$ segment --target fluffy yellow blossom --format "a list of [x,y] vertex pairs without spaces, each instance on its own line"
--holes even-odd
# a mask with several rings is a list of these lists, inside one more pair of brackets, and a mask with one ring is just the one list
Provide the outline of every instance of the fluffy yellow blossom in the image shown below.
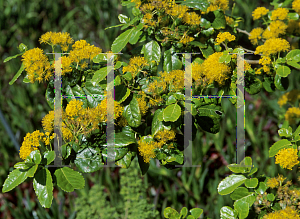
[[286,178],[284,177],[282,176],[284,175],[279,175],[278,173],[278,177],[275,179],[277,179],[279,183],[283,183],[284,182]]
[[64,124],[66,123],[62,123],[62,135],[65,141],[67,142],[72,140],[73,139],[73,135],[71,130]]
[[135,78],[140,71],[145,67],[149,65],[144,57],[140,57],[138,56],[130,59],[129,64],[128,66],[124,66],[122,72],[123,70],[123,74],[127,73],[125,72],[130,72],[132,76],[132,78]]
[[42,124],[44,131],[52,133],[50,132],[53,132],[54,126],[54,111],[50,111],[42,120]]
[[[99,122],[107,122],[107,97],[105,97],[105,99],[101,101],[101,103],[97,105],[97,106],[94,111],[94,114]],[[119,118],[122,114],[124,109],[122,105],[116,101],[114,101],[114,119],[115,119]]]
[[300,217],[296,210],[295,210],[289,206],[284,209],[280,210],[264,215],[263,219],[293,219],[291,218],[296,219],[300,219]]
[[209,6],[206,11],[207,12],[202,12],[204,13],[208,13],[212,11],[214,11],[220,9],[224,11],[226,11],[229,7],[229,0],[209,0],[210,5]]
[[152,106],[158,106],[160,102],[161,103],[163,100],[163,98],[158,96],[155,97],[149,100],[149,101],[150,106],[154,107]]
[[121,116],[117,124],[122,127],[124,127],[128,125],[128,123],[125,117],[123,116]]
[[133,1],[136,5],[136,8],[139,8],[141,4],[141,0],[131,0],[132,3]]
[[176,4],[174,6],[170,8],[165,11],[166,13],[167,14],[173,16],[177,18],[183,18],[183,17],[187,11],[188,9],[188,7],[184,5],[180,5]]
[[201,65],[202,66],[201,70],[203,75],[207,78],[209,84],[213,83],[214,81],[218,82],[219,85],[223,85],[226,79],[228,79],[231,71],[230,67],[223,63],[219,63],[219,58],[224,54],[221,52],[216,52],[208,57]]
[[271,59],[267,56],[262,56],[260,60],[259,58],[259,64],[264,65],[271,64]]
[[272,38],[267,40],[266,40],[264,44],[262,46],[258,46],[256,49],[255,54],[261,53],[265,56],[269,56],[273,54],[277,54],[279,52],[288,51],[290,47],[290,46],[289,42],[284,39],[276,38]]
[[146,142],[141,140],[139,141],[138,142],[138,149],[141,155],[142,156],[145,163],[149,163],[151,158],[155,158],[156,155],[154,150],[157,148],[158,148],[158,143],[153,141],[151,142]]
[[228,16],[225,16],[226,22],[229,26],[230,25],[234,24],[234,19]]
[[296,107],[290,107],[287,111],[285,115],[285,120],[289,121],[290,124],[294,124],[295,123],[295,119],[299,119],[300,117],[300,108]]
[[279,20],[277,20],[270,23],[270,24],[263,33],[262,35],[264,39],[276,38],[280,36],[278,35],[285,34],[286,30],[288,26],[283,22]]
[[137,99],[140,110],[142,116],[146,114],[149,107],[148,108],[147,103],[143,97],[141,97],[137,98]]
[[62,51],[66,51],[68,50],[68,46],[74,42],[75,41],[71,38],[69,33],[64,33],[60,32],[56,33],[57,32],[51,32],[51,31],[44,34],[43,34],[39,40],[41,44],[43,43],[48,44],[53,46],[54,45],[60,45],[62,49]]
[[144,27],[147,28],[148,26],[152,26],[152,27],[156,25],[156,23],[152,18],[152,14],[150,13],[146,13],[143,18]]
[[250,32],[249,39],[253,45],[258,45],[258,40],[260,40],[262,38],[261,35],[262,34],[264,30],[262,28],[258,27],[259,28],[255,28]]
[[277,8],[277,9],[273,11],[271,16],[271,20],[283,20],[287,19],[289,11],[287,8]]
[[234,35],[232,35],[228,32],[220,32],[217,37],[216,39],[216,43],[214,44],[219,45],[223,42],[227,43],[228,42],[234,41],[236,39]]
[[275,178],[270,178],[269,180],[268,178],[267,185],[268,186],[271,188],[275,188],[279,186],[279,183],[277,179]]
[[194,38],[186,35],[185,33],[180,40],[179,42],[183,44],[188,44],[190,42],[194,41]]
[[52,76],[51,66],[47,56],[44,54],[42,49],[38,48],[34,48],[34,49],[27,50],[22,56],[22,61],[26,71],[28,75],[28,79],[29,79],[31,83],[33,83],[38,80],[39,82],[46,81]]
[[193,63],[192,66],[192,78],[195,82],[195,86],[197,87],[200,86],[204,87],[206,86],[208,82],[206,78],[205,77],[202,65],[198,63]]
[[299,163],[298,159],[298,155],[297,154],[298,150],[297,149],[289,148],[287,149],[283,149],[278,152],[275,156],[276,159],[275,164],[280,164],[281,167],[284,168],[292,170],[293,166],[297,165]]
[[248,62],[244,61],[244,71],[247,71],[251,69],[251,66]]
[[286,93],[279,98],[278,104],[281,106],[285,105],[287,102],[291,102],[292,103],[296,101],[298,98],[300,101],[300,90],[295,89],[291,91]]
[[63,76],[67,73],[72,72],[72,69],[70,65],[71,65],[73,61],[72,60],[69,56],[62,56],[61,59],[62,70],[61,75]]
[[32,151],[37,150],[40,145],[40,141],[44,135],[44,133],[43,133],[38,130],[30,134],[31,133],[27,133],[21,146],[19,155],[21,159],[26,160],[27,156],[29,156]]
[[269,9],[267,9],[264,7],[259,7],[257,8],[252,12],[253,20],[255,20],[259,19],[263,16],[267,14],[269,11]]
[[200,17],[197,13],[193,12],[190,12],[192,13],[185,13],[183,18],[183,22],[189,25],[200,25],[201,21],[200,22],[201,17],[201,15]]
[[296,11],[296,13],[300,14],[300,0],[294,0],[292,4],[292,9]]
[[164,128],[164,130],[157,132],[155,136],[156,139],[164,144],[168,141],[170,141],[174,139],[175,139],[176,132],[175,134],[174,130],[165,130]]
[[82,108],[83,102],[79,100],[74,99],[70,101],[67,106],[65,111],[66,111],[67,116],[73,118],[73,119],[77,116],[78,116],[82,113],[83,107]]
[[140,7],[141,11],[146,12],[151,12],[155,7],[149,3],[145,4],[144,4]]

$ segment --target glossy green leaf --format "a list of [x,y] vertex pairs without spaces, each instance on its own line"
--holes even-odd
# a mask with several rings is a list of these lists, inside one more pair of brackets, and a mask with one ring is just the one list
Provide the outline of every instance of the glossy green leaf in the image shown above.
[[244,183],[247,178],[246,177],[242,175],[237,175],[233,174],[227,177],[219,183],[218,188],[218,193],[221,195],[225,195],[229,194],[235,190],[238,187]]
[[274,79],[274,83],[277,89],[281,91],[284,91],[288,89],[289,85],[289,79],[286,77],[282,77],[277,74],[276,74]]
[[181,215],[184,219],[187,215],[188,211],[186,207],[183,207],[180,212],[180,217]]
[[251,76],[249,75],[245,80],[245,89],[249,94],[254,95],[260,92],[263,86],[263,83],[260,81],[261,80],[252,75]]
[[286,56],[287,61],[292,61],[299,62],[300,60],[300,49],[293,49],[295,50],[291,50]]
[[68,145],[68,143],[61,146],[61,154],[63,159],[66,159],[70,156],[71,152],[71,146]]
[[191,215],[188,215],[187,219],[195,219],[195,217]]
[[57,184],[60,188],[66,192],[71,192],[75,190],[73,189],[80,189],[84,188],[85,182],[84,178],[83,177],[79,172],[75,171],[70,168],[66,167],[64,167],[56,170],[54,174],[56,177]]
[[207,44],[202,43],[197,41],[193,41],[188,44],[195,46],[196,46],[200,48],[207,48]]
[[297,13],[288,13],[288,19],[291,20],[298,20],[299,18],[299,14]]
[[231,164],[226,166],[234,173],[246,173],[247,171],[247,167],[243,166],[239,164]]
[[[129,145],[130,144],[136,143],[136,139],[132,136],[127,135],[123,132],[117,132],[119,133],[115,133],[115,142],[114,147],[117,148],[125,147]],[[107,144],[103,144],[103,146],[107,147]]]
[[215,16],[215,18],[212,24],[212,27],[216,29],[224,29],[226,26],[226,21],[224,12],[220,10],[215,10],[217,11],[213,11],[213,12]]
[[[24,71],[25,67],[23,64],[23,62],[20,68],[16,74],[13,78],[9,83],[9,85],[12,85],[19,77],[22,73]],[[5,63],[5,60],[4,61]]]
[[252,168],[248,175],[249,176],[250,176],[255,173],[257,172],[258,168],[256,167],[254,168]]
[[282,140],[276,142],[270,147],[269,152],[269,157],[273,157],[282,149],[287,148],[292,145],[291,142],[286,139],[282,139]]
[[168,207],[164,209],[164,214],[165,218],[176,219],[178,218],[179,219],[180,217],[179,213],[174,209],[170,207]]
[[46,208],[50,208],[52,203],[53,197],[53,186],[52,177],[50,172],[48,169],[44,168],[37,172],[37,173],[34,178],[33,182],[33,186],[36,194],[42,207]]
[[248,188],[256,188],[256,187],[258,184],[258,179],[256,178],[250,178],[252,179],[247,179],[245,182],[245,186]]
[[30,157],[33,161],[35,164],[40,164],[41,160],[41,155],[39,150],[35,150],[30,153]]
[[159,45],[156,41],[152,40],[152,41],[144,45],[142,51],[142,55],[143,53],[145,58],[148,62],[148,64],[151,64],[153,60],[154,61],[157,63],[161,62],[160,61],[161,55],[161,50]]
[[130,17],[129,19],[126,15],[120,14],[119,13],[118,18],[121,24],[122,22],[124,24],[125,22],[125,24],[129,22],[130,21]]
[[249,203],[245,202],[247,201],[237,200],[234,204],[234,208],[238,213],[239,219],[242,219],[247,218],[247,217],[249,213]]
[[26,83],[30,83],[30,80],[28,78],[28,74],[24,77],[23,82]]
[[130,28],[132,29],[129,29],[124,32],[117,37],[114,41],[111,47],[111,49],[113,53],[117,53],[121,52],[122,49],[126,46],[130,39],[132,34],[135,30],[135,28]]
[[36,164],[30,167],[30,168],[26,170],[27,172],[27,176],[30,177],[34,177],[35,174],[38,167],[38,164]]
[[300,68],[300,64],[299,64],[295,61],[287,61],[287,64],[295,68]]
[[125,156],[121,157],[123,158],[121,159],[117,161],[116,160],[116,165],[121,166],[123,168],[129,168],[131,163],[132,156],[131,152],[127,153],[126,152]]
[[272,77],[267,76],[265,75],[264,77],[263,86],[267,92],[274,92],[276,89],[274,82],[274,78]]
[[129,96],[130,94],[130,89],[125,86],[126,85],[121,84],[117,86],[115,86],[115,101],[119,102],[120,103],[124,102]]
[[164,53],[164,57],[163,70],[169,72],[173,70],[180,70],[182,68],[182,64],[177,55],[175,54],[171,54],[175,51],[171,48],[170,50],[166,50]]
[[196,218],[199,218],[200,216],[203,212],[203,210],[199,208],[193,208],[188,212],[192,213],[190,214]]
[[25,170],[30,168],[31,167],[35,165],[34,163],[27,163],[23,162],[19,162],[15,164],[14,167],[14,168],[19,169]]
[[129,105],[125,106],[124,108],[123,115],[126,119],[128,123],[131,127],[136,127],[140,126],[141,122],[141,115],[139,107],[138,102],[135,97],[133,97]]
[[143,25],[141,22],[135,29],[131,36],[130,41],[129,39],[129,43],[133,45],[137,43],[140,37],[143,32],[144,31],[140,31],[143,29]]
[[228,64],[231,60],[232,55],[228,54],[230,52],[226,51],[225,51],[221,57],[220,55],[219,62],[222,63]]
[[274,194],[271,193],[267,195],[267,196],[268,201],[272,201],[271,202],[275,200],[275,198]]
[[[18,57],[19,56],[23,55],[23,53],[21,53],[19,54],[5,58],[4,62],[3,60],[4,63],[10,61],[10,60]],[[23,67],[23,64],[22,65]]]
[[237,211],[228,206],[225,206],[220,209],[221,219],[236,219],[238,214]]
[[112,66],[107,66],[109,67],[104,67],[100,69],[95,72],[94,73],[94,74],[91,80],[92,85],[95,86],[100,82],[106,78],[107,74],[107,70],[109,70],[109,73],[112,69],[113,70]]
[[286,66],[279,66],[276,71],[276,75],[277,74],[282,77],[287,77],[291,72],[290,68]]
[[175,103],[176,104],[172,104],[166,107],[163,111],[163,117],[164,121],[169,121],[173,122],[177,121],[181,114],[181,109],[179,105]]
[[83,87],[83,91],[84,91],[86,96],[88,107],[93,108],[94,108],[105,98],[104,95],[104,91],[97,83],[96,86],[93,86],[91,79],[87,79],[85,83],[85,87]]
[[[213,32],[215,32],[213,27],[211,27],[209,28],[204,30],[200,33],[202,34],[206,37],[209,37],[215,33]],[[211,51],[213,51],[213,47],[212,47],[209,45],[207,49],[201,48],[200,49],[204,55],[204,53],[203,51],[206,51],[206,55],[208,53],[211,53],[208,55],[212,54]]]
[[207,0],[200,0],[202,1],[194,0],[187,0],[183,2],[180,4],[188,6],[189,8],[193,8],[200,9],[202,11],[206,11],[209,6],[209,4]]
[[204,49],[200,49],[204,57],[207,58],[214,53],[214,52],[213,48],[209,45],[208,47]]
[[25,170],[20,169],[16,169],[9,173],[9,174],[3,185],[2,192],[3,193],[7,192],[13,189],[20,184],[24,182],[27,178],[27,171]]
[[250,192],[249,192],[247,188],[243,187],[238,187],[240,188],[236,188],[233,192],[233,193],[230,194],[230,198],[233,200],[237,200],[249,195],[249,194],[253,194]]
[[90,147],[88,147],[76,154],[76,158],[74,162],[76,166],[81,172],[88,173],[94,172],[98,170],[100,170],[103,165],[101,155],[99,155],[97,151],[94,149]]
[[222,114],[223,110],[222,110],[221,106],[214,105],[212,104],[208,104],[210,105],[205,105],[201,106],[197,109],[198,113],[196,116],[197,120],[197,123],[203,130],[214,134],[219,132],[220,128],[220,119],[222,118]]
[[262,182],[259,182],[259,186],[258,189],[255,190],[256,192],[262,195],[262,193],[263,195],[266,190],[267,190],[268,186],[267,188],[266,183]]
[[284,137],[291,137],[293,134],[292,129],[293,128],[289,126],[288,129],[284,128],[279,129],[278,132],[279,136]]

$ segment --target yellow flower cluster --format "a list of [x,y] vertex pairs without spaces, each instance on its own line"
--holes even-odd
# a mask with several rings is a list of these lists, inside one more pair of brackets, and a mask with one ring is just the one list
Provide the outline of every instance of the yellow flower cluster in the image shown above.
[[270,71],[270,67],[269,65],[271,64],[271,60],[270,57],[266,56],[262,56],[260,60],[259,59],[259,64],[263,65],[262,70],[263,68],[264,72],[269,73]]
[[125,72],[130,72],[132,76],[132,78],[135,78],[140,71],[145,67],[149,65],[144,57],[138,57],[138,56],[130,59],[129,64],[128,66],[124,66],[122,72],[123,70],[123,74],[127,73]]
[[259,41],[262,37],[261,36],[264,30],[262,28],[258,27],[259,28],[255,28],[250,32],[249,39],[253,45],[258,45],[258,39]]
[[210,5],[209,6],[206,11],[207,12],[201,12],[204,13],[208,13],[212,11],[214,11],[220,9],[224,11],[226,11],[229,7],[229,0],[209,0]]
[[149,12],[153,11],[154,7],[155,8],[152,4],[148,3],[146,4],[144,4],[140,7],[141,11],[145,12]]
[[[283,149],[278,152],[275,156],[276,159],[275,164],[280,164],[281,167],[284,168],[292,170],[293,167],[299,163],[298,159],[298,155],[297,154],[298,150],[297,149],[289,148],[287,149]],[[299,111],[300,113],[300,110]]]
[[277,178],[270,178],[269,180],[268,178],[266,185],[267,183],[267,186],[273,189],[274,188],[278,187],[280,184],[280,183]]
[[[94,111],[94,113],[96,117],[99,121],[100,122],[107,122],[107,97],[105,97],[105,99],[101,101],[101,103],[97,105],[97,106]],[[122,114],[124,109],[122,105],[116,101],[114,101],[114,119],[115,119],[119,118]]]
[[151,158],[155,158],[156,155],[154,150],[157,148],[158,148],[158,143],[153,141],[154,142],[148,143],[150,142],[145,142],[140,140],[139,142],[138,140],[138,148],[141,155],[142,156],[145,163],[149,163]]
[[31,133],[27,133],[21,146],[19,155],[21,159],[26,160],[27,156],[29,156],[32,151],[37,150],[40,145],[40,141],[44,135],[45,134],[37,130],[30,134]]
[[42,120],[42,124],[44,131],[52,133],[54,129],[54,111],[50,111],[47,115],[46,114]]
[[300,0],[294,0],[292,4],[292,9],[296,11],[296,13],[300,14]]
[[284,39],[276,38],[273,38],[266,40],[264,44],[262,46],[258,46],[256,49],[255,54],[261,53],[265,56],[268,56],[279,53],[280,52],[288,51],[290,47],[290,46],[289,42]]
[[44,81],[42,80],[48,81],[52,74],[51,67],[51,66],[47,56],[44,54],[42,49],[38,48],[34,48],[34,49],[27,50],[22,56],[22,61],[26,71],[28,75],[28,79],[29,79],[31,83],[33,83],[38,80],[40,82]]
[[290,107],[287,111],[285,115],[285,120],[289,121],[290,124],[294,124],[295,123],[295,119],[296,119],[300,118],[300,108],[296,107]]
[[279,210],[268,214],[263,217],[263,219],[292,219],[290,218],[296,219],[300,219],[300,217],[296,210],[294,210],[294,209],[290,207],[286,207],[285,209]]
[[234,23],[234,19],[228,16],[225,16],[226,22],[228,25],[232,25]]
[[51,31],[42,35],[39,40],[41,44],[43,43],[48,44],[52,46],[56,45],[60,45],[63,52],[68,50],[68,46],[74,42],[75,41],[71,38],[69,33],[64,33],[60,32],[56,33],[57,32],[51,32]]
[[188,44],[190,42],[194,41],[194,38],[186,35],[186,32],[182,37],[179,42],[183,44]]
[[188,7],[184,5],[180,5],[176,4],[174,6],[169,9],[166,9],[166,14],[173,16],[177,18],[183,18],[188,9]]
[[223,42],[227,43],[228,42],[234,41],[236,39],[234,35],[232,35],[228,32],[220,32],[217,37],[216,39],[216,43],[214,44],[219,45]]
[[145,97],[144,96],[142,97],[137,98],[138,103],[140,110],[142,116],[146,114],[148,110],[149,106],[148,108],[147,103],[145,100]]
[[276,38],[280,36],[278,35],[285,34],[286,30],[288,26],[283,22],[279,20],[277,20],[272,22],[271,22],[269,26],[267,28],[262,35],[264,39]]
[[123,116],[122,115],[117,123],[119,126],[124,127],[128,125],[128,123],[125,117]]
[[270,19],[273,20],[283,20],[287,19],[289,11],[288,9],[284,8],[277,8],[277,9],[273,11]]
[[83,111],[83,107],[82,109],[83,102],[79,100],[74,99],[70,101],[67,106],[65,112],[66,110],[66,115],[73,120],[74,120],[75,117],[83,114],[84,113]]
[[228,79],[231,71],[230,67],[225,64],[221,63],[219,63],[219,58],[224,54],[221,52],[216,52],[208,57],[201,65],[196,68],[198,68],[197,72],[198,73],[194,76],[194,69],[193,72],[193,76],[191,76],[195,79],[199,79],[198,78],[197,74],[199,74],[201,78],[205,77],[207,79],[207,83],[210,84],[214,82],[214,81],[218,82],[219,85],[223,85],[226,79]]
[[200,22],[201,17],[201,15],[200,17],[197,13],[193,12],[190,12],[192,13],[185,13],[183,18],[183,22],[187,24],[192,26],[195,25],[200,25],[201,21]]
[[164,144],[168,141],[174,140],[176,135],[177,134],[173,131],[175,130],[165,130],[165,129],[162,131],[160,131],[156,133],[155,138],[159,140],[158,141],[162,142]]
[[253,20],[255,20],[259,19],[263,16],[267,14],[269,11],[269,9],[267,9],[264,7],[259,7],[257,8],[252,12]]
[[147,28],[149,26],[153,27],[154,25],[155,27],[156,23],[152,18],[153,17],[152,13],[146,13],[143,18],[144,27]]
[[296,101],[298,98],[300,101],[300,90],[294,89],[295,90],[291,90],[291,91],[286,93],[279,98],[278,104],[281,106],[285,105],[288,102],[292,103]]
[[141,0],[131,0],[132,3],[133,1],[136,5],[136,8],[139,8],[141,4]]

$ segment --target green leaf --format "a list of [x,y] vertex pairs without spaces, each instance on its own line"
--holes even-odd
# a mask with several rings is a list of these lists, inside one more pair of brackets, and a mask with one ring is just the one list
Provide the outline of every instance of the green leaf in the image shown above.
[[221,195],[225,195],[229,194],[235,190],[238,187],[244,183],[247,178],[246,177],[242,175],[237,175],[233,174],[227,177],[219,183],[218,188],[218,193]]
[[143,25],[141,22],[136,28],[134,32],[133,32],[131,37],[129,41],[129,43],[133,45],[137,43],[139,39],[139,38],[143,32],[144,31],[140,31],[143,29]]
[[292,145],[291,142],[286,139],[283,139],[279,141],[274,143],[269,150],[269,157],[273,157],[282,149],[287,148]]
[[234,204],[234,208],[238,213],[239,219],[243,219],[247,217],[249,213],[249,203],[245,202],[247,201],[237,200]]
[[94,74],[91,80],[92,85],[95,86],[100,82],[104,80],[106,78],[107,74],[107,68],[109,67],[109,73],[112,69],[113,71],[112,66],[108,66],[108,67],[105,67],[101,68],[95,72],[94,73]]
[[267,189],[268,188],[264,182],[260,182],[259,184],[259,188],[255,190],[256,192],[262,195]]
[[209,45],[206,49],[200,49],[204,57],[207,58],[214,53],[214,51],[212,47],[212,46]]
[[175,51],[171,48],[170,50],[166,50],[164,53],[164,57],[163,70],[167,72],[169,72],[173,70],[180,70],[182,68],[182,64],[177,55],[172,53]]
[[263,86],[263,83],[257,78],[253,75],[249,75],[245,80],[245,89],[249,94],[254,95],[260,92]]
[[150,65],[154,60],[157,63],[159,63],[161,58],[161,50],[159,45],[156,41],[152,40],[152,41],[143,46],[142,51],[142,55],[143,53],[146,60],[147,60]]
[[121,166],[123,168],[129,168],[131,163],[132,155],[130,151],[129,153],[125,154],[125,156],[121,159],[117,161],[116,160],[116,165]]
[[164,121],[169,121],[173,122],[177,121],[181,114],[181,109],[179,105],[175,103],[176,104],[172,104],[166,107],[163,111],[163,117]]
[[267,196],[268,201],[272,201],[271,202],[275,200],[275,198],[274,194],[271,193],[267,195]]
[[141,12],[138,8],[134,7],[132,9],[132,14],[135,16],[139,16],[137,15],[141,14]]
[[202,11],[206,11],[209,6],[209,4],[207,0],[200,0],[202,1],[194,0],[187,0],[183,2],[180,4],[185,5],[191,8],[196,8],[201,10]]
[[[197,120],[197,124],[205,131],[215,134],[219,132],[220,128],[220,120],[222,117],[222,113],[223,111],[221,107],[213,104],[208,104],[210,105],[205,105],[201,106],[196,110],[198,110],[198,114],[196,116]],[[234,98],[229,98],[232,99]]]
[[93,86],[91,79],[87,79],[85,83],[85,87],[83,87],[83,91],[85,92],[87,101],[88,107],[93,108],[95,108],[104,98],[104,90],[99,85]]
[[298,20],[299,18],[299,17],[298,13],[288,13],[288,16],[289,20]]
[[188,215],[187,219],[195,219],[195,217],[191,215]]
[[248,188],[256,188],[256,187],[258,184],[258,179],[256,178],[250,178],[252,179],[247,179],[245,182],[245,186]]
[[94,149],[90,147],[88,147],[76,154],[76,158],[74,162],[76,166],[81,172],[88,173],[94,172],[101,169],[103,166],[101,155],[98,155],[98,152]]
[[30,80],[28,78],[28,73],[23,80],[24,83],[30,83]]
[[187,215],[188,211],[186,207],[183,207],[180,212],[180,218],[182,216],[184,219]]
[[291,61],[298,62],[300,61],[300,49],[293,49],[295,50],[291,50],[286,56],[287,61]]
[[[117,148],[125,147],[129,145],[130,144],[136,143],[136,139],[132,136],[128,135],[123,132],[117,132],[119,133],[115,133],[115,142],[114,147]],[[104,147],[107,147],[107,144],[103,144]]]
[[192,208],[190,211],[191,215],[195,217],[195,218],[199,218],[200,216],[203,212],[203,210],[199,208]]
[[14,167],[14,168],[19,169],[25,170],[30,168],[36,164],[32,163],[27,163],[23,162],[19,162],[15,164]]
[[249,192],[247,188],[243,187],[238,187],[240,188],[236,188],[232,194],[231,192],[230,198],[233,200],[237,200],[249,195],[249,194],[253,194],[250,192]]
[[250,176],[256,172],[257,172],[258,168],[256,166],[254,169],[253,167],[248,175],[249,176]]
[[28,50],[28,48],[25,44],[21,43],[22,44],[19,44],[18,48],[20,52],[22,52],[23,55],[23,51],[24,52]]
[[221,219],[236,219],[238,214],[237,211],[228,206],[225,206],[220,209]]
[[[4,63],[10,61],[10,60],[22,55],[24,54],[22,53],[12,56],[8,57],[3,61]],[[23,65],[23,64],[22,63],[22,65]]]
[[129,105],[125,106],[124,108],[123,115],[126,119],[128,123],[131,127],[136,127],[140,126],[141,122],[141,115],[139,107],[138,102],[135,97],[133,97]]
[[35,150],[30,153],[30,157],[33,161],[35,164],[40,164],[41,160],[41,155],[39,150]]
[[42,207],[46,208],[50,208],[52,203],[53,197],[53,185],[52,178],[51,174],[49,170],[44,168],[37,172],[37,173],[34,178],[33,182],[33,186],[36,194]]
[[284,91],[288,89],[289,85],[289,79],[286,77],[282,77],[277,74],[276,74],[274,79],[274,83],[277,89],[281,91]]
[[172,95],[168,97],[166,104],[168,105],[173,104],[177,102],[177,100],[174,95]]
[[76,85],[72,87],[69,85],[66,86],[65,91],[66,95],[70,97],[66,99],[69,103],[72,99],[76,99],[77,96],[78,97],[84,97],[84,98],[78,98],[77,100],[84,102],[83,103],[82,107],[84,108],[88,108],[86,107],[88,106],[87,99],[85,98],[85,94],[82,88],[77,84]]
[[[204,30],[200,33],[202,34],[206,37],[209,37],[214,34],[214,28],[212,27],[209,28]],[[206,53],[206,54],[209,53],[211,53],[208,55],[213,54],[210,52],[214,50],[213,49],[213,47],[209,45],[207,49],[201,48],[199,49],[203,52],[201,53],[205,53],[203,51],[207,52]],[[206,56],[205,58],[207,58]]]
[[47,101],[48,104],[53,111],[54,108],[54,101],[55,97],[54,88],[54,82],[53,80],[49,80],[51,81],[49,82],[46,90],[45,97]]
[[129,19],[126,15],[120,14],[119,13],[118,18],[120,22],[121,23],[125,24],[129,22],[130,21],[130,17]]
[[168,207],[164,209],[164,215],[166,218],[177,219],[177,218],[179,219],[180,217],[179,213],[174,209],[170,207]]
[[24,71],[25,67],[23,64],[23,62],[20,68],[17,73],[9,83],[9,85],[12,85],[19,77],[23,71]]
[[216,29],[224,29],[226,26],[226,21],[224,12],[220,10],[215,10],[217,11],[213,11],[213,12],[215,16],[215,18],[212,24],[212,27]]
[[247,167],[242,166],[239,164],[231,164],[227,166],[233,173],[246,173],[247,171]]
[[122,85],[115,86],[115,101],[119,102],[120,103],[124,102],[129,96],[130,94],[130,89],[125,86],[126,85],[120,84]]
[[221,57],[220,55],[219,62],[222,63],[228,64],[231,60],[232,55],[228,54],[230,52],[226,51],[225,51]]
[[282,77],[287,77],[291,72],[290,68],[286,66],[279,66],[276,71],[276,75],[277,74]]
[[264,77],[263,86],[267,92],[274,92],[276,89],[274,82],[274,78],[272,77],[267,76],[265,75]]
[[9,173],[9,174],[3,185],[2,192],[3,193],[7,192],[13,189],[17,186],[23,182],[27,179],[27,172],[26,170],[16,169]]
[[284,128],[279,129],[278,132],[279,136],[284,137],[291,137],[293,135],[292,132],[292,127],[288,126],[290,127],[288,129]]
[[27,172],[27,176],[30,177],[34,177],[36,171],[38,167],[38,164],[36,164],[30,167],[30,168],[26,170]]
[[56,156],[55,151],[47,151],[45,152],[43,157],[45,158],[47,162],[45,163],[48,165],[52,162],[54,161],[55,157]]
[[126,46],[130,39],[133,32],[134,32],[135,28],[133,28],[128,30],[127,30],[118,36],[114,41],[111,47],[111,49],[113,53],[117,53],[121,52],[122,49]]
[[82,176],[79,172],[73,170],[67,167],[63,167],[56,170],[54,174],[56,177],[57,184],[60,188],[66,192],[71,192],[75,190],[73,189],[80,189],[84,188],[85,182],[84,178]]
[[190,45],[196,46],[200,48],[206,48],[207,46],[207,44],[204,44],[200,42],[196,41],[189,42]]
[[127,72],[127,73],[122,76],[128,81],[131,81],[132,79],[132,74],[129,72]]

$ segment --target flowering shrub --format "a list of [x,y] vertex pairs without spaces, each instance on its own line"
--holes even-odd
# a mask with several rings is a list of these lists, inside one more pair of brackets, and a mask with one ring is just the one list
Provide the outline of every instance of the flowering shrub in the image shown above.
[[[221,98],[226,95],[237,95],[237,84],[241,84],[237,76],[237,55],[252,51],[237,45],[238,33],[248,34],[250,42],[257,47],[254,53],[260,56],[260,60],[244,60],[245,90],[251,94],[257,94],[263,89],[269,92],[288,89],[288,76],[293,69],[299,69],[300,49],[292,48],[290,40],[300,35],[293,28],[299,17],[299,2],[295,0],[292,4],[292,9],[285,8],[292,1],[286,1],[281,4],[274,2],[275,8],[272,12],[265,8],[257,8],[253,13],[253,20],[262,19],[265,30],[261,27],[254,29],[249,33],[237,28],[240,18],[224,14],[229,7],[227,0],[207,1],[174,1],[133,0],[121,2],[123,6],[132,7],[133,20],[122,14],[118,15],[123,30],[127,29],[114,40],[110,51],[104,55],[101,49],[81,40],[75,42],[68,33],[56,33],[48,32],[41,36],[40,43],[50,45],[53,52],[69,52],[61,56],[62,70],[62,95],[68,97],[62,100],[62,129],[63,143],[61,149],[64,166],[74,164],[81,173],[90,173],[99,170],[110,156],[107,152],[106,134],[107,116],[107,72],[113,69],[115,76],[115,93],[114,108],[115,130],[115,164],[127,169],[137,155],[142,173],[148,172],[150,159],[156,159],[167,167],[184,164],[184,136],[185,86],[184,69],[189,65],[178,53],[193,53],[192,72],[192,96],[206,94],[210,88],[219,88],[217,94],[220,98],[193,98],[191,102],[192,126],[192,140],[197,130],[215,133],[219,133],[222,114]],[[31,176],[35,191],[43,207],[50,208],[53,197],[53,182],[67,192],[84,187],[84,179],[80,173],[68,167],[57,167],[53,173],[47,168],[56,158],[53,150],[54,128],[54,111],[50,111],[42,120],[43,130],[27,134],[20,150],[20,157],[23,161],[16,164],[4,184],[2,192],[10,191]],[[279,203],[271,193],[263,196],[269,186],[282,185],[284,179],[280,177],[267,182],[268,178],[247,178],[256,173],[257,169],[236,165],[228,165],[233,172],[248,175],[230,175],[220,183],[218,190],[221,195],[232,193],[231,199],[235,200],[234,210],[227,206],[221,209],[221,218],[246,218],[252,205],[258,206],[263,205],[264,210],[258,212],[260,216],[271,217],[272,214],[283,215],[296,215],[295,209]],[[51,61],[41,48],[29,49],[22,43],[19,48],[21,53],[6,60],[22,56],[22,66],[10,84],[14,82],[24,70],[26,72],[25,83],[46,82],[48,86],[45,96],[50,107],[54,109],[54,57]],[[286,122],[278,134],[291,140],[284,139],[274,144],[270,150],[270,156],[276,156],[276,162],[288,170],[298,163],[297,150],[300,128],[293,133]],[[119,53],[128,44],[144,43],[131,51],[133,55],[128,62],[120,61],[121,57],[110,53]],[[285,119],[290,122],[299,118],[299,108],[289,108]],[[293,93],[283,96],[279,101],[280,105],[298,99]],[[243,160],[241,164],[252,166],[252,160],[248,157]],[[237,98],[230,98],[231,103],[237,107]],[[260,185],[255,192],[250,192],[247,188],[253,189]],[[170,214],[181,217],[168,208]],[[200,215],[200,210],[194,210],[196,215]],[[291,190],[290,194],[297,194],[295,190]],[[187,209],[181,214],[187,216]],[[246,188],[238,187],[244,183]],[[114,67],[107,64],[110,60]],[[192,218],[193,212],[187,218]]]

